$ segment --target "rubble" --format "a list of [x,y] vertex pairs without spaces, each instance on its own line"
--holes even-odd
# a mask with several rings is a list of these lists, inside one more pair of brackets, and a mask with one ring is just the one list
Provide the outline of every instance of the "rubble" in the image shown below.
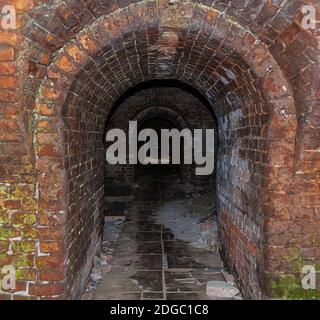
[[223,275],[227,283],[231,284],[229,285],[233,285],[235,284],[235,280],[234,276],[230,274],[225,271],[224,270]]
[[196,186],[187,185],[183,189],[191,192],[187,194],[190,198],[179,200],[172,200],[167,202],[158,210],[159,222],[167,228],[169,228],[176,238],[190,243],[191,246],[196,248],[209,250],[215,253],[219,251],[218,230],[217,221],[214,210],[214,197],[213,192],[207,192],[200,195],[198,192],[192,193],[191,190],[198,190]]
[[102,279],[106,274],[112,272],[112,263],[115,246],[119,238],[121,230],[122,224],[124,221],[124,217],[113,216],[105,217],[104,231],[103,236],[102,249],[99,255],[94,257],[94,265],[92,269],[89,281],[87,285],[86,291],[82,299],[86,300],[91,298],[92,291],[96,290]]
[[239,289],[235,287],[227,282],[223,281],[209,281],[207,284],[206,292],[207,296],[215,298],[233,298],[239,294],[240,293]]

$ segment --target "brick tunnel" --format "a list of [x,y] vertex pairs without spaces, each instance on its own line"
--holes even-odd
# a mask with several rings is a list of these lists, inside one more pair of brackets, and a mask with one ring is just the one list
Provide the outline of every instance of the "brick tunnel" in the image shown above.
[[[172,120],[176,126],[216,127],[219,139],[215,173],[216,205],[219,225],[220,253],[239,283],[244,297],[253,299],[306,297],[300,286],[300,273],[303,265],[320,265],[320,174],[319,35],[315,30],[303,28],[301,7],[306,3],[316,6],[320,16],[319,1],[211,0],[180,1],[76,0],[54,1],[6,0],[17,8],[17,30],[0,30],[0,266],[15,265],[18,287],[8,292],[0,290],[0,299],[80,299],[93,264],[93,257],[100,250],[103,224],[105,184],[135,176],[131,168],[121,168],[112,175],[105,163],[105,144],[103,139],[107,125],[123,127],[128,120],[155,117]],[[192,170],[183,170],[184,179],[193,181]]]

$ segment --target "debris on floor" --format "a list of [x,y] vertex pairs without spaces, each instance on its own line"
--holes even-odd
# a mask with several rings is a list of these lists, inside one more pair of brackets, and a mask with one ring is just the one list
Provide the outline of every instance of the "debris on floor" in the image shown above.
[[192,193],[190,198],[186,199],[168,201],[158,210],[159,218],[159,222],[169,229],[174,234],[175,238],[184,241],[189,242],[192,247],[209,250],[216,253],[218,250],[218,231],[217,220],[215,214],[213,200],[214,196],[212,192],[208,192],[204,194]]
[[209,281],[207,284],[206,292],[207,296],[215,298],[233,298],[239,294],[240,293],[239,289],[235,287],[229,283],[224,281]]
[[102,249],[99,255],[94,257],[94,265],[92,269],[88,285],[87,286],[85,294],[82,297],[83,300],[91,299],[93,294],[92,290],[96,290],[104,276],[112,271],[112,263],[114,256],[114,252],[120,236],[121,230],[122,225],[126,217],[120,216],[105,216],[105,222],[103,232],[103,238]]

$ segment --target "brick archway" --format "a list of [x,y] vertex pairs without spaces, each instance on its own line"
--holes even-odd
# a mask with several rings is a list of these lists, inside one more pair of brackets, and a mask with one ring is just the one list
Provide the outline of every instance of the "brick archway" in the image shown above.
[[[70,212],[70,182],[67,178],[71,168],[66,165],[66,157],[75,144],[66,133],[77,127],[76,120],[87,115],[88,125],[95,119],[98,129],[94,131],[85,126],[84,135],[98,137],[111,105],[128,89],[139,82],[154,79],[176,79],[190,84],[205,96],[214,110],[219,121],[221,147],[219,155],[219,209],[223,250],[226,259],[241,281],[244,293],[251,297],[271,296],[274,276],[280,272],[293,273],[291,269],[280,262],[279,253],[289,254],[292,247],[287,239],[300,239],[290,220],[296,213],[295,209],[303,184],[296,175],[305,173],[318,161],[305,155],[309,143],[299,138],[296,110],[303,101],[303,96],[291,91],[293,81],[287,82],[286,77],[290,76],[280,60],[261,38],[269,36],[253,26],[253,30],[231,18],[232,14],[224,14],[226,7],[212,7],[194,2],[181,2],[172,7],[160,2],[151,1],[120,8],[110,5],[103,16],[98,14],[85,28],[77,22],[76,33],[57,44],[54,37],[43,38],[48,50],[56,52],[53,62],[43,53],[41,60],[49,66],[40,70],[33,62],[19,66],[26,74],[45,74],[40,86],[34,84],[32,94],[25,101],[36,101],[34,113],[27,118],[32,120],[32,130],[28,142],[34,149],[35,176],[33,205],[39,222],[34,227],[36,245],[32,270],[38,276],[21,280],[28,285],[23,294],[33,297],[79,297],[91,264],[93,253],[99,246],[100,228],[101,181],[94,186],[97,195],[88,211],[93,224],[79,239],[72,234],[80,231],[71,223],[78,217]],[[87,171],[101,167],[103,152],[98,159],[87,157],[84,165]],[[88,254],[84,261],[74,256],[76,246]],[[75,107],[81,97],[91,109],[86,115],[84,106]],[[304,207],[308,207],[318,194],[313,191]],[[34,81],[22,76],[20,80],[27,86]],[[21,47],[22,54],[29,45],[24,42]],[[311,138],[313,131],[305,129]],[[88,174],[92,182],[96,176]],[[84,237],[91,240],[87,243],[83,242]],[[302,226],[308,230],[309,223]]]
[[[289,169],[293,164],[294,139],[296,126],[294,106],[289,86],[276,62],[268,52],[267,48],[250,33],[241,29],[230,21],[225,20],[217,11],[207,10],[205,26],[212,26],[214,20],[218,18],[221,25],[228,24],[233,31],[232,35],[218,25],[209,39],[219,48],[217,44],[223,40],[222,50],[232,50],[234,56],[243,57],[245,65],[252,70],[247,80],[243,80],[243,87],[250,79],[257,85],[261,84],[262,95],[257,102],[261,110],[254,111],[264,124],[261,133],[265,140],[261,141],[268,152],[259,154],[257,168],[252,162],[251,166],[240,158],[248,157],[250,151],[245,151],[242,157],[230,149],[234,153],[227,155],[228,151],[223,151],[224,157],[218,163],[231,165],[229,170],[218,166],[218,184],[221,189],[219,196],[219,208],[221,227],[221,236],[225,257],[238,274],[248,295],[261,295],[259,280],[263,282],[263,276],[259,274],[253,282],[246,273],[246,268],[252,268],[251,272],[255,272],[264,262],[264,229],[268,224],[267,218],[262,224],[248,216],[257,212],[261,215],[269,212],[274,213],[283,208],[277,208],[266,199],[258,204],[253,204],[253,200],[248,199],[253,207],[247,212],[243,212],[245,206],[243,198],[235,193],[237,189],[231,192],[224,189],[230,178],[226,176],[233,166],[235,160],[247,176],[247,182],[255,180],[253,171],[261,179],[268,179],[269,169],[284,165]],[[75,84],[83,72],[93,67],[93,62],[109,41],[114,45],[123,40],[123,35],[130,34],[133,26],[137,25],[136,35],[142,37],[143,31],[138,16],[129,16],[129,22],[125,17],[122,9],[116,15],[103,17],[82,32],[59,53],[48,70],[48,76],[43,80],[38,97],[38,107],[48,102],[56,110],[64,106],[69,90],[73,91]],[[40,200],[47,203],[45,210],[52,215],[65,216],[68,211],[67,201],[66,177],[62,166],[65,153],[61,145],[63,124],[59,116],[50,118],[52,133],[48,127],[44,130],[50,134],[57,134],[57,139],[49,143],[36,140],[36,151]],[[170,61],[177,53],[176,48],[179,44],[179,33],[189,29],[194,12],[194,6],[190,4],[181,4],[180,13],[184,12],[185,16],[175,17],[178,25],[172,25],[172,21],[167,21],[165,11],[159,19],[155,12],[143,5],[139,8],[149,10],[144,24],[153,28],[161,26],[165,31],[160,31],[154,45],[160,61],[159,67],[163,69],[164,62],[170,65]],[[222,65],[223,75],[212,73],[210,82],[201,80],[190,80],[184,75],[181,80],[188,82],[206,95],[217,115],[221,127],[229,114],[236,119],[243,117],[246,111],[238,106],[243,104],[236,91],[230,92],[223,98],[224,93],[212,85],[220,80],[220,86],[238,77],[242,80],[247,75],[235,75]],[[99,240],[99,217],[101,213],[102,181],[99,189],[90,193],[99,194],[91,209],[94,222],[92,227],[95,232],[91,234],[91,240],[86,251],[90,253],[77,274],[79,279],[68,280],[72,289],[71,296],[75,296],[82,286],[80,279],[84,279]],[[132,82],[144,80],[143,71],[137,80],[131,69],[136,65],[129,64],[128,70],[118,69],[119,75],[128,73],[127,78],[131,82],[123,83],[124,88],[132,87]],[[261,236],[254,235],[251,239],[248,234],[241,232],[241,225],[237,225],[236,220],[245,221],[253,229],[257,229]],[[289,178],[283,179],[279,176],[270,180],[273,185],[277,184],[279,191],[287,193]],[[262,180],[256,180],[260,189],[248,191],[248,196],[257,198],[257,192],[269,191],[269,186]],[[51,203],[47,194],[48,183],[56,185],[55,195],[57,200]],[[286,157],[279,157],[279,151],[274,152],[282,141],[286,141]],[[246,265],[244,256],[239,256],[239,249],[254,260],[253,264]],[[208,39],[206,28],[192,31],[200,37]],[[227,136],[222,136],[231,129],[221,129],[220,141],[226,142]],[[165,68],[160,78],[172,78],[169,70]],[[257,62],[254,55],[255,51],[264,53]],[[42,119],[37,124],[36,131],[43,130]],[[254,47],[253,52],[248,56],[247,44]],[[234,43],[234,35],[239,36],[238,43]],[[229,202],[233,197],[238,203]],[[66,256],[71,254],[66,247]],[[290,198],[285,205],[290,206]],[[235,111],[223,111],[227,108]],[[255,162],[256,155],[251,157]],[[156,71],[153,77],[158,77]],[[215,110],[216,105],[221,109]],[[106,79],[106,83],[113,85]],[[94,171],[99,172],[97,166]],[[234,174],[238,173],[235,167]]]

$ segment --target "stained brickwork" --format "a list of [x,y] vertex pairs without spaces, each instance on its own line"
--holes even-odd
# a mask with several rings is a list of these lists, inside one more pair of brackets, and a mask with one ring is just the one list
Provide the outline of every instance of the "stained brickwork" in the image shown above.
[[[257,298],[289,294],[299,277],[299,267],[305,263],[320,265],[319,235],[320,219],[319,97],[319,34],[314,30],[304,30],[301,25],[301,6],[306,3],[315,5],[320,16],[318,0],[309,1],[221,0],[177,1],[171,6],[168,1],[86,0],[47,1],[23,0],[0,0],[0,4],[15,4],[17,11],[17,30],[0,30],[0,266],[14,264],[17,268],[17,290],[10,292],[1,292],[1,298],[59,299],[79,297],[100,241],[103,186],[104,149],[102,140],[105,121],[113,105],[124,92],[140,82],[156,79],[175,79],[188,83],[204,95],[211,105],[218,120],[220,147],[217,172],[218,211],[220,219],[220,235],[225,259],[239,279],[245,296]],[[81,194],[76,205],[73,199],[75,194]],[[283,283],[290,284],[283,290]]]

